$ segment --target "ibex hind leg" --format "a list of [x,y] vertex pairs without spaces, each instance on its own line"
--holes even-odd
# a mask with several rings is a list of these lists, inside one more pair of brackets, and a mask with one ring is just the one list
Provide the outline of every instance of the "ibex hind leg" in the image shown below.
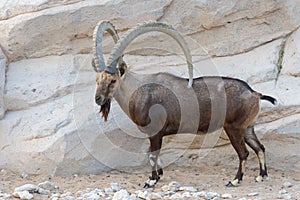
[[246,161],[249,154],[249,152],[246,147],[246,145],[244,139],[245,131],[247,130],[243,129],[234,127],[225,127],[225,130],[229,138],[231,143],[238,155],[239,159],[239,167],[236,175],[233,181],[231,181],[225,186],[230,187],[238,186],[238,185],[242,180],[243,176],[245,172],[246,165]]
[[265,149],[263,145],[261,144],[256,135],[253,127],[249,127],[246,132],[245,136],[245,140],[247,144],[248,145],[254,150],[258,158],[259,162],[260,171],[259,176],[258,175],[255,179],[255,181],[263,181],[261,180],[268,178],[267,169],[265,157]]
[[159,155],[162,143],[162,137],[159,136],[159,134],[156,134],[156,135],[149,138],[150,142],[149,163],[150,162],[152,173],[152,174],[146,182],[144,186],[144,188],[147,188],[154,187],[160,178],[160,176],[158,176],[163,174],[163,171],[161,167],[158,163]]

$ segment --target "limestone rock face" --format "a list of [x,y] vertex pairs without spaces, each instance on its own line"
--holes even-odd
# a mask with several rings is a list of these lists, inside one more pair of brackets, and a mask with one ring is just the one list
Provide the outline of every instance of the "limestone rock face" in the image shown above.
[[4,102],[4,97],[5,81],[5,74],[7,62],[6,56],[5,56],[0,47],[0,121],[4,116],[4,115],[6,108]]
[[282,61],[282,74],[289,75],[295,77],[300,77],[300,53],[299,55],[300,49],[300,29],[299,29],[293,33],[288,39],[286,43],[286,45],[283,52],[282,53],[283,60]]
[[[16,1],[3,1],[0,5],[3,19],[0,23],[0,42],[9,60],[16,60],[24,58],[39,57],[56,54],[56,55],[72,53],[91,53],[91,38],[92,30],[99,20],[111,20],[121,33],[126,30],[146,21],[155,20],[166,22],[172,25],[183,33],[191,37],[211,55],[222,56],[245,52],[265,43],[287,35],[297,28],[300,24],[298,18],[300,11],[299,1],[294,2],[285,0],[277,1],[270,0],[258,1],[241,1],[233,0],[221,2],[217,1],[194,1],[187,3],[179,0],[155,1],[122,0],[118,1],[97,1],[93,0],[83,1],[76,0],[68,1],[35,0],[30,3],[26,1],[14,0]],[[138,40],[133,46],[134,49],[144,46],[152,47],[148,40]],[[170,43],[161,38],[160,44],[153,47],[170,47]],[[194,54],[203,54],[203,52],[191,45]],[[149,51],[154,54],[158,51]],[[153,38],[159,38],[155,34]]]
[[[148,139],[133,123],[122,110],[116,101],[112,101],[108,122],[104,122],[99,113],[99,107],[93,102],[96,87],[95,74],[91,66],[93,29],[99,20],[110,20],[116,27],[120,36],[139,23],[151,20],[155,20],[168,23],[181,32],[193,53],[194,77],[219,75],[242,79],[258,92],[275,97],[278,101],[278,105],[274,106],[265,101],[261,101],[262,108],[255,127],[258,137],[263,140],[267,150],[268,164],[276,168],[295,170],[299,169],[300,154],[296,149],[300,131],[299,117],[300,113],[300,34],[300,1],[281,0],[277,1],[269,0],[246,1],[232,0],[227,1],[205,0],[188,2],[177,0],[155,1],[125,0],[107,0],[103,1],[91,0],[36,0],[32,1],[18,0],[5,0],[0,2],[0,157],[0,168],[7,168],[24,173],[40,173],[62,175],[78,173],[96,173],[113,169],[132,171],[137,170],[150,170],[147,161]],[[195,135],[187,134],[164,137],[161,159],[164,167],[174,163],[178,165],[232,165],[230,158],[236,156],[225,133],[221,131],[208,135]],[[184,78],[188,77],[186,62],[179,46],[170,37],[160,33],[148,33],[137,38],[126,50],[124,59],[130,66],[129,70],[142,74],[150,74],[160,72],[167,72]],[[106,59],[113,46],[113,40],[105,35],[103,46]],[[276,148],[280,143],[284,148]],[[289,154],[289,162],[284,161]]]

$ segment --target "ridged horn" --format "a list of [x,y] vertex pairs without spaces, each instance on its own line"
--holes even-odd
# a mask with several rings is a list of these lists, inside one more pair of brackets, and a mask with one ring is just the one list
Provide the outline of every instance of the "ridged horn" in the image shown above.
[[[119,37],[115,28],[111,22],[107,21],[100,21],[95,28],[93,34],[93,40],[94,44],[93,49],[93,56],[94,54],[93,61],[93,65],[94,69],[96,72],[100,72],[106,69],[102,49],[102,40],[103,36],[106,31],[112,36],[115,43],[117,43],[119,39]],[[115,71],[108,71],[111,73],[115,73]],[[119,58],[122,59],[122,57]]]
[[158,22],[149,22],[138,26],[130,31],[123,37],[119,40],[113,49],[111,53],[107,63],[107,68],[104,70],[111,71],[116,71],[116,67],[118,62],[118,58],[123,54],[123,52],[126,48],[135,38],[144,33],[156,31],[165,33],[170,36],[177,41],[183,51],[185,55],[188,66],[189,80],[188,87],[191,87],[193,82],[193,70],[192,59],[189,48],[188,47],[186,42],[182,36],[172,27],[171,26],[164,23]]

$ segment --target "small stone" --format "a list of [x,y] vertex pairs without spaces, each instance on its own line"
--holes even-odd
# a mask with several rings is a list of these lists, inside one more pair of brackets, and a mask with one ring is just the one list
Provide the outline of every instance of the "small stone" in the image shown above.
[[75,200],[75,198],[71,192],[67,192],[65,193],[61,195],[60,194],[60,199],[63,200]]
[[61,200],[75,200],[75,197],[71,196],[64,196],[66,197],[61,197]]
[[247,196],[249,197],[258,196],[258,193],[256,192],[251,192],[253,193],[249,193]]
[[193,194],[193,197],[198,197],[205,198],[207,195],[208,194],[204,191],[200,191],[202,192],[197,192]]
[[110,195],[114,193],[113,189],[111,188],[105,188],[104,191],[107,195]]
[[78,197],[76,198],[81,197],[85,194],[84,193],[83,191],[78,191],[75,193],[75,197]]
[[13,193],[13,196],[21,199],[22,200],[28,200],[33,199],[33,195],[28,191],[24,190],[26,191],[17,191]]
[[220,197],[220,195],[218,193],[214,192],[207,192],[206,197],[208,199],[212,199],[216,197]]
[[130,196],[130,200],[137,200],[138,197],[134,194],[131,194]]
[[91,191],[91,193],[94,193],[100,196],[100,197],[104,197],[105,196],[105,192],[103,190],[99,189],[93,189],[95,190]]
[[0,190],[0,195],[1,199],[4,199],[11,198],[11,195],[5,193],[1,191]]
[[128,192],[125,190],[123,189],[115,193],[112,199],[113,200],[130,200],[130,196]]
[[247,198],[243,197],[244,198],[240,198],[237,200],[247,200]]
[[164,185],[163,187],[162,185],[162,189],[161,187],[162,191],[167,192],[165,191],[169,191],[170,187],[168,185]]
[[39,188],[37,192],[38,194],[45,195],[50,195],[51,191],[50,193],[50,190],[46,190],[41,188]]
[[286,189],[287,188],[293,187],[293,184],[287,181],[283,183],[283,185]]
[[283,195],[281,194],[287,194],[288,193],[285,189],[281,189],[279,192],[279,194]]
[[182,198],[191,198],[193,196],[189,193],[191,192],[185,192],[182,194]]
[[224,199],[232,199],[233,197],[231,194],[227,193],[223,194],[220,196]]
[[81,196],[84,198],[82,199],[87,200],[99,200],[100,198],[101,197],[97,194],[93,193],[87,193]]
[[60,196],[60,194],[58,193],[54,193],[56,194],[52,194],[50,198],[51,199],[55,198],[59,198]]
[[162,199],[163,198],[161,194],[153,192],[149,194],[148,198],[152,200]]
[[287,194],[283,194],[281,197],[286,200],[289,200],[293,198],[291,194],[289,193],[285,193]]
[[74,195],[70,192],[67,192],[61,195],[59,196],[61,197],[72,196]]
[[181,186],[180,185],[178,182],[174,181],[173,181],[169,183],[169,190],[175,192],[177,192]]
[[183,198],[181,194],[177,193],[173,194],[171,197],[170,195],[170,199],[182,199]]
[[4,199],[10,199],[12,196],[9,194],[3,193],[5,194],[1,197]]
[[149,194],[148,191],[143,191],[145,192],[140,191],[137,196],[140,198],[145,199],[147,198]]
[[75,200],[75,197],[71,196],[65,196],[67,197],[62,197],[61,200]]
[[111,183],[111,187],[114,192],[116,192],[122,189],[121,188],[117,183]]
[[51,182],[49,181],[45,181],[43,182],[38,184],[39,187],[42,188],[46,190],[52,191],[53,190],[58,189],[58,186],[57,186]]
[[30,176],[26,173],[24,171],[21,175],[21,178],[26,179]]
[[182,191],[195,192],[197,192],[197,189],[193,187],[180,187],[179,190]]
[[37,186],[33,184],[25,184],[25,185],[15,188],[15,190],[13,191],[18,192],[27,191],[33,193],[33,192],[37,192],[40,188]]

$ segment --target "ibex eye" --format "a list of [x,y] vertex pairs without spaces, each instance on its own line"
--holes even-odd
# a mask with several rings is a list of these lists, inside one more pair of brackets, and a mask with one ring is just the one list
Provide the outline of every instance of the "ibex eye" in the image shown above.
[[116,80],[111,80],[111,83],[116,83]]

